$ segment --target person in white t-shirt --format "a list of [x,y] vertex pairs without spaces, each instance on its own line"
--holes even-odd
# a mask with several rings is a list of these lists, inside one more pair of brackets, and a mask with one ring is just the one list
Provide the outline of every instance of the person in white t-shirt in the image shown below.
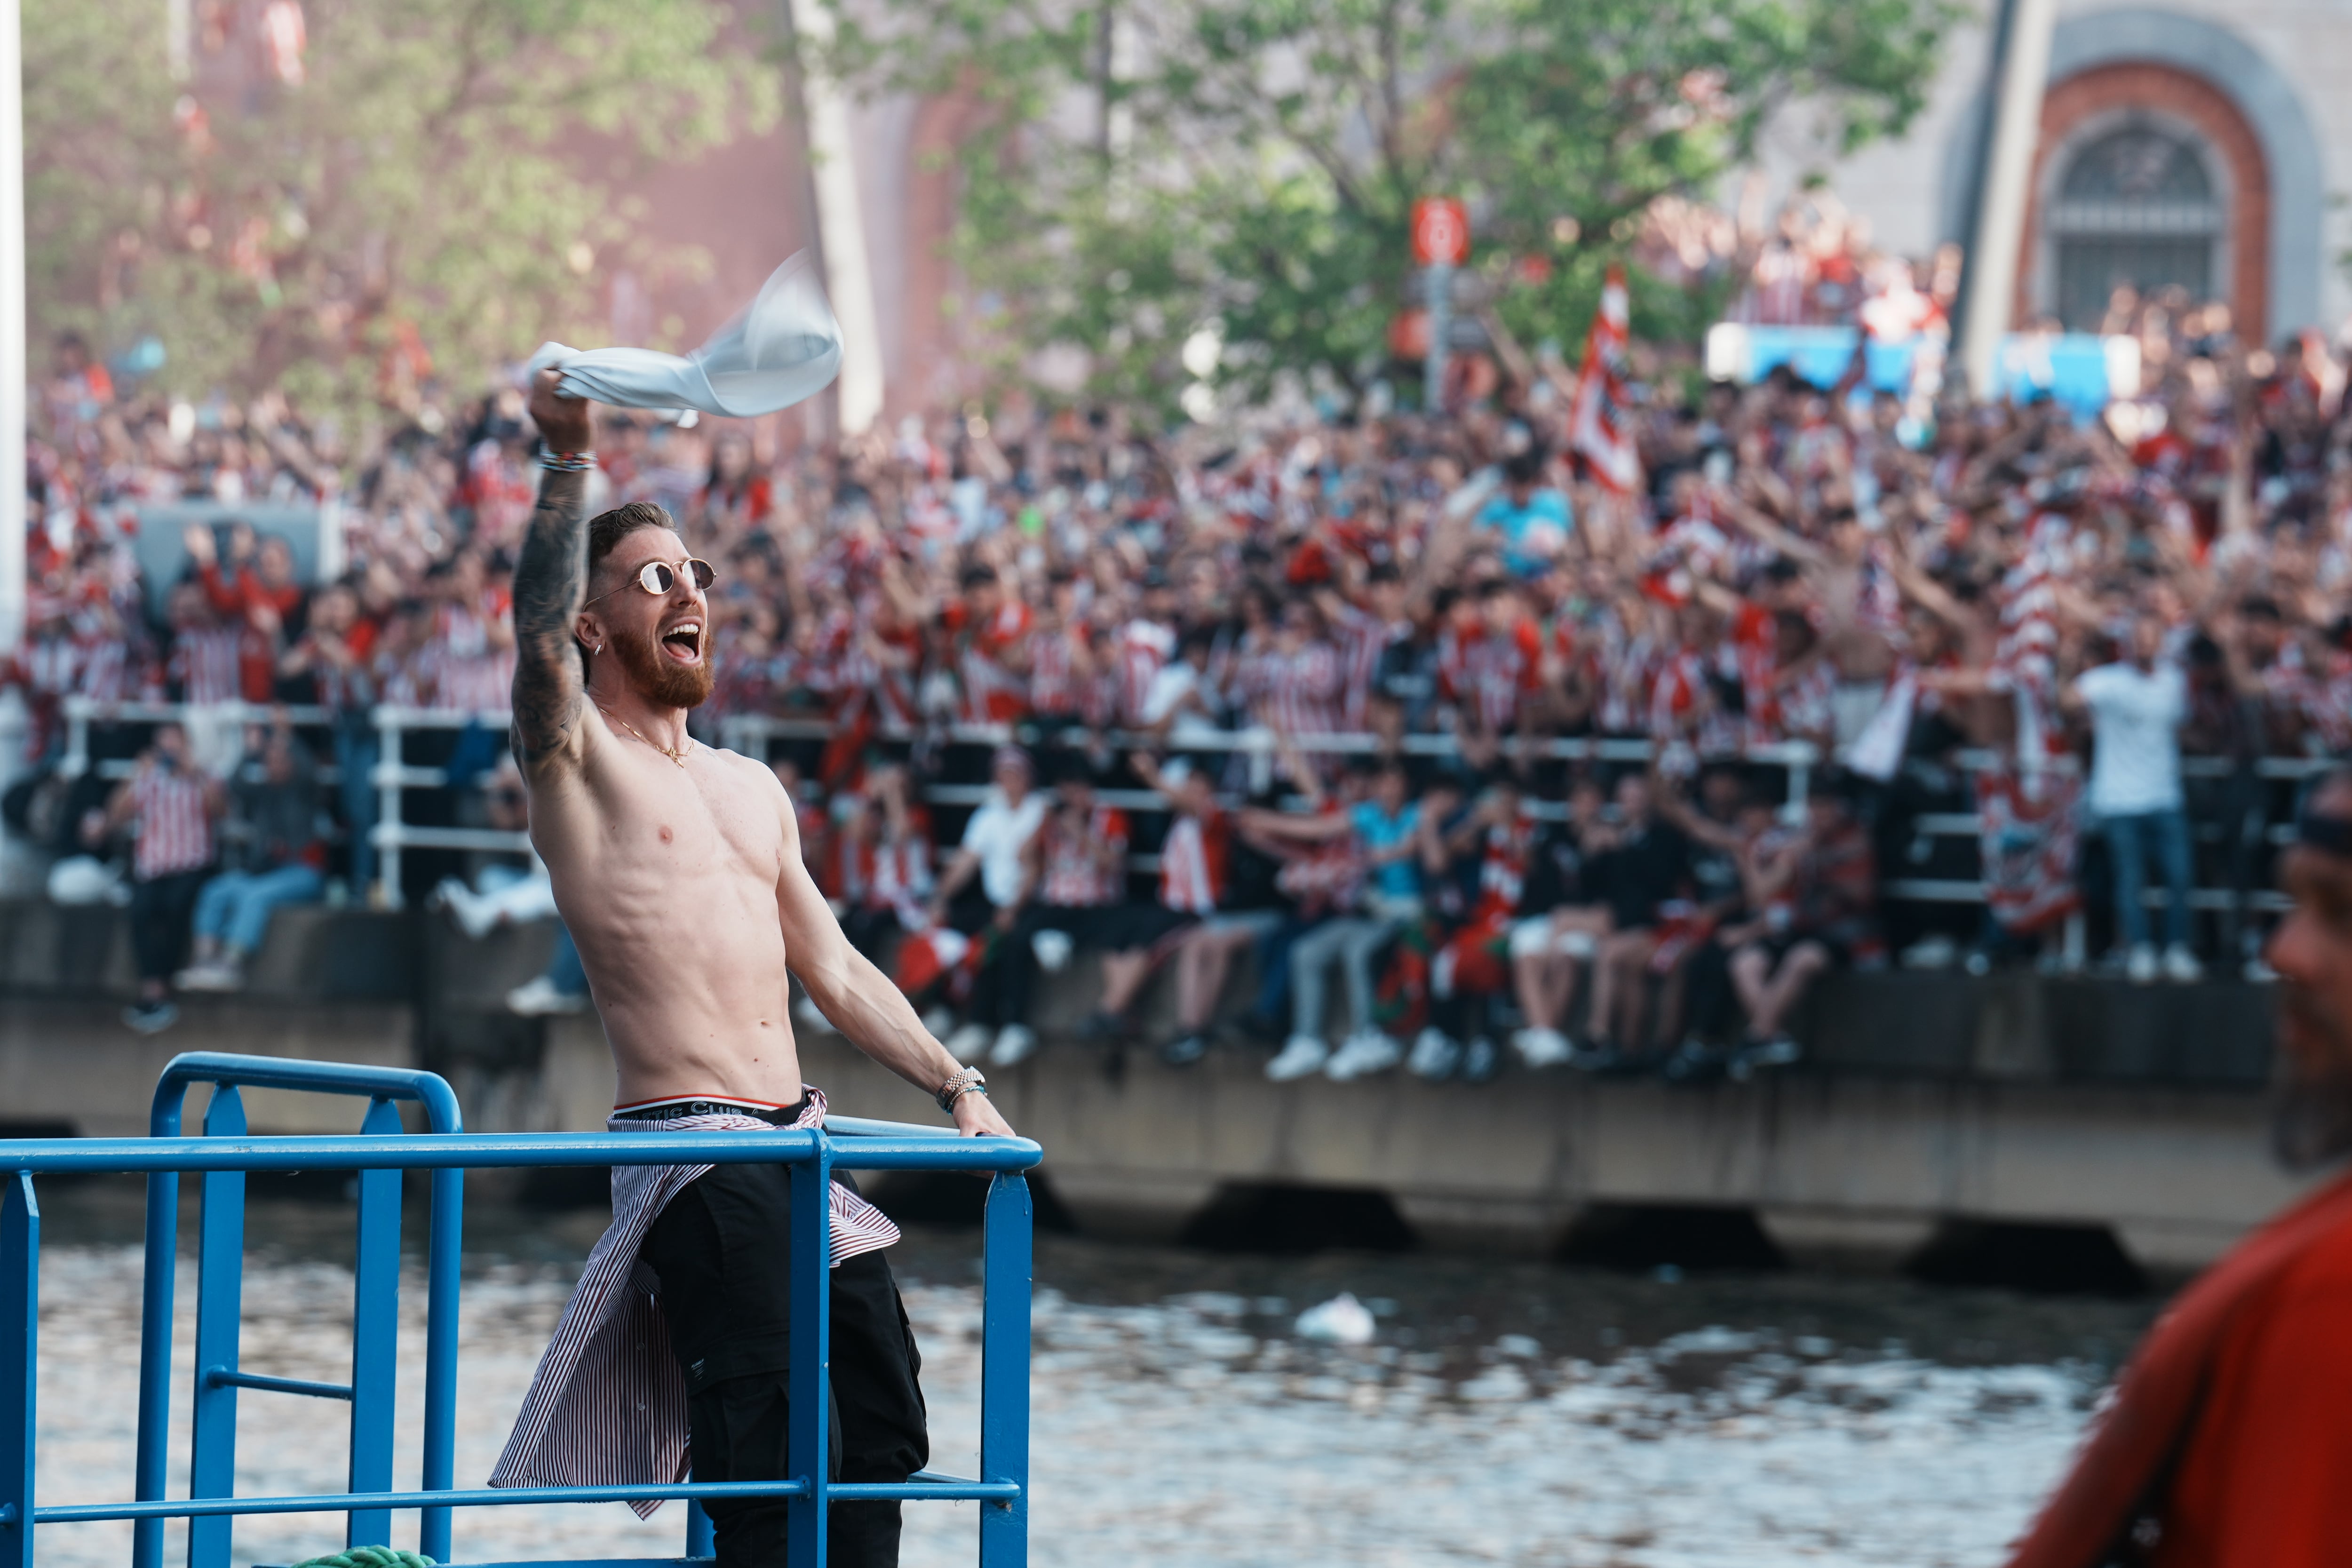
[[1027,752],[1010,745],[999,748],[992,763],[993,788],[968,821],[959,847],[939,878],[929,910],[930,920],[989,945],[974,984],[966,1020],[945,1042],[960,1060],[971,1061],[991,1048],[1014,1060],[1034,1047],[1034,1036],[1017,1013],[1017,998],[1006,995],[999,952],[1013,938],[1033,892],[1033,871],[1025,850],[1045,818],[1049,802],[1034,791],[1034,767]]
[[2094,757],[2086,802],[2111,849],[2119,937],[2127,947],[2128,973],[2138,984],[2156,979],[2159,967],[2144,900],[2147,858],[2154,856],[2167,889],[2166,941],[2160,969],[2171,979],[2186,982],[2200,978],[2201,966],[2189,947],[2190,845],[2183,806],[2178,732],[2188,713],[2185,677],[2177,664],[2159,661],[2165,627],[2152,616],[2136,619],[2118,658],[2081,674],[2069,691],[2070,704],[2088,712],[2094,731]]

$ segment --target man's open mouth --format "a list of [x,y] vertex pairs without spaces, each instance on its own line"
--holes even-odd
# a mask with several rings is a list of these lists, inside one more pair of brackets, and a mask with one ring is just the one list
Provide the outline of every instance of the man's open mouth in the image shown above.
[[698,619],[680,623],[663,635],[661,644],[667,657],[683,663],[692,664],[700,662],[702,624]]

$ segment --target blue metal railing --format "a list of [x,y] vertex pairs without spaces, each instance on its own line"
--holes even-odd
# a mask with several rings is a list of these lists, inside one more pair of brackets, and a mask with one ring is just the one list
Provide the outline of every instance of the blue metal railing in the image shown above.
[[[233,1518],[243,1513],[346,1512],[346,1545],[390,1545],[392,1511],[419,1510],[419,1552],[447,1563],[454,1508],[677,1498],[690,1500],[686,1557],[709,1558],[713,1547],[704,1498],[788,1497],[788,1560],[793,1568],[821,1568],[829,1502],[874,1500],[980,1500],[979,1560],[983,1568],[1021,1568],[1026,1559],[1031,1201],[1021,1172],[1039,1163],[1039,1146],[1024,1139],[962,1139],[938,1128],[830,1117],[823,1132],[782,1131],[752,1139],[729,1132],[466,1134],[449,1086],[432,1073],[197,1052],[175,1058],[158,1085],[149,1138],[0,1142],[0,1568],[32,1568],[37,1525],[131,1519],[134,1568],[161,1568],[164,1520],[189,1519],[189,1568],[228,1568]],[[787,1477],[773,1481],[457,1489],[453,1474],[463,1170],[472,1168],[740,1163],[791,1165],[793,1253]],[[981,1478],[967,1480],[922,1471],[905,1483],[837,1483],[826,1479],[829,1217],[826,1195],[834,1168],[992,1172],[984,1218]],[[35,1501],[39,1219],[35,1175],[149,1173],[135,1500],[40,1507]],[[352,1380],[347,1386],[249,1373],[238,1364],[246,1173],[356,1172],[359,1184]],[[349,1400],[353,1409],[347,1491],[253,1499],[233,1495],[237,1390]],[[426,1383],[420,1490],[392,1489],[402,1171],[433,1172],[427,1262]],[[179,1174],[203,1174],[189,1498],[165,1497]],[[247,1133],[241,1086],[365,1096],[369,1104],[358,1136],[253,1137]],[[202,1137],[181,1136],[184,1095],[194,1082],[214,1085]],[[397,1100],[418,1103],[428,1131],[403,1131]]]

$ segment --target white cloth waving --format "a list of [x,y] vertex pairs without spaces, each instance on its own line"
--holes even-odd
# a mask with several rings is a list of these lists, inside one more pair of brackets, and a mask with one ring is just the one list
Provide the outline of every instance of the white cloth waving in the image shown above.
[[694,409],[715,416],[749,417],[782,410],[820,391],[835,378],[842,359],[841,331],[816,276],[813,259],[805,250],[790,258],[771,275],[751,304],[693,353],[683,358],[656,351],[620,347],[582,352],[556,342],[544,343],[529,363],[530,374],[551,368],[562,371],[561,395],[626,407]]

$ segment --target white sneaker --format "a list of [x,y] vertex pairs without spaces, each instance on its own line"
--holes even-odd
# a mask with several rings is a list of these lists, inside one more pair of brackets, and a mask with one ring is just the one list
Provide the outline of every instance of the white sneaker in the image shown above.
[[1034,1030],[1022,1024],[1008,1024],[999,1031],[989,1057],[990,1065],[1001,1068],[1013,1067],[1033,1054],[1037,1047],[1038,1038]]
[[1556,1029],[1546,1027],[1531,1027],[1519,1030],[1513,1037],[1513,1044],[1531,1069],[1562,1065],[1574,1058],[1574,1049],[1564,1035]]
[[497,926],[499,920],[498,910],[491,901],[476,893],[461,880],[453,877],[445,879],[436,889],[463,931],[472,940],[480,940]]
[[542,1016],[577,1014],[586,1005],[586,997],[561,992],[542,974],[509,992],[505,1001],[509,1011],[524,1016]]
[[2189,984],[2200,981],[2204,974],[2203,965],[2189,948],[2183,944],[2176,943],[2168,946],[2163,956],[2162,966],[2166,978],[2175,983]]
[[1451,1076],[1463,1060],[1463,1047],[1440,1029],[1430,1026],[1420,1032],[1407,1063],[1410,1071],[1425,1079],[1439,1080]]
[[2242,972],[2243,979],[2249,983],[2265,984],[2277,982],[2278,974],[2261,955],[2257,955],[2245,960]]
[[1903,951],[1900,956],[1901,966],[1907,969],[1934,971],[1950,968],[1959,955],[1957,943],[1950,935],[1939,932],[1927,935]]
[[1294,1035],[1287,1039],[1283,1049],[1266,1067],[1266,1078],[1275,1082],[1287,1082],[1310,1075],[1321,1068],[1331,1055],[1330,1047],[1321,1039],[1305,1035]]
[[2129,952],[2126,963],[2126,973],[2129,980],[2136,984],[2150,984],[2158,977],[2159,964],[2156,949],[2150,943],[2139,943],[2133,946]]
[[194,965],[174,974],[173,984],[177,990],[199,992],[233,992],[242,989],[245,982],[240,966],[225,960],[215,960]]
[[793,1016],[803,1026],[814,1033],[835,1033],[829,1021],[809,995],[803,994],[793,1004]]
[[1351,1036],[1326,1064],[1325,1074],[1335,1081],[1347,1081],[1394,1068],[1403,1058],[1403,1050],[1397,1041],[1382,1032],[1369,1030]]
[[958,1026],[945,1039],[946,1049],[961,1062],[971,1063],[978,1061],[990,1046],[993,1037],[986,1026],[974,1022],[970,1022]]

